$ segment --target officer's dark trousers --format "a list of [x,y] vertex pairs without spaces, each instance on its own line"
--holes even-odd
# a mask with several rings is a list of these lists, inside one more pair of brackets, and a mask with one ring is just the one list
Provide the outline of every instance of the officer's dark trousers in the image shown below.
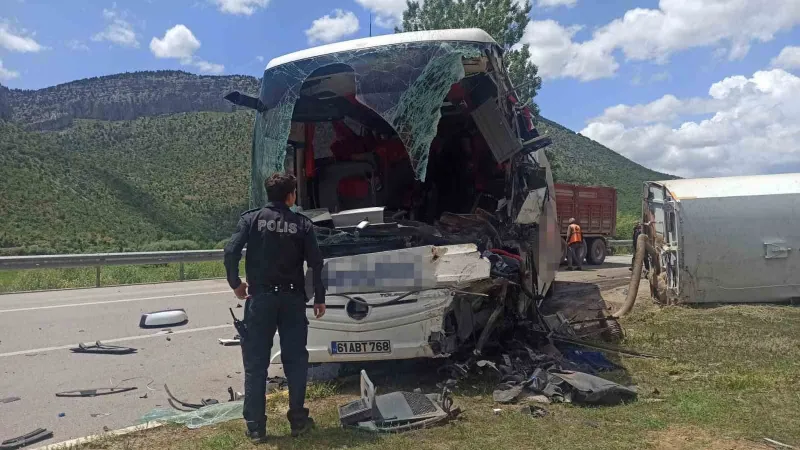
[[305,314],[305,299],[302,293],[263,293],[254,295],[246,301],[244,319],[247,330],[247,336],[242,338],[241,343],[245,376],[245,395],[243,413],[249,432],[266,430],[265,400],[267,371],[269,364],[274,335],[277,329],[280,339],[281,357],[289,389],[289,409],[287,416],[291,424],[302,423],[308,416],[308,409],[304,408],[308,363],[308,353],[306,349],[308,328],[308,321]]

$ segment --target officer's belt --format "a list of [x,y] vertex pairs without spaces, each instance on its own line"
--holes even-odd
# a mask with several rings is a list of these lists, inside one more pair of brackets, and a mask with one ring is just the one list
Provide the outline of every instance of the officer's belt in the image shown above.
[[272,293],[294,293],[301,292],[301,285],[296,283],[285,283],[281,284],[261,284],[253,286],[248,290],[253,294]]

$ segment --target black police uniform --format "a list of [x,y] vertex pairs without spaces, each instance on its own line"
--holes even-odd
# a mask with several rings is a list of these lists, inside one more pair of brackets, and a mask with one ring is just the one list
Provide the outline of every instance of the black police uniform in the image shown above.
[[288,384],[290,406],[287,416],[293,429],[302,426],[308,419],[308,409],[304,408],[308,362],[307,341],[308,325],[304,284],[303,263],[305,259],[313,274],[314,304],[324,304],[325,289],[321,277],[323,262],[311,221],[304,216],[294,213],[284,203],[272,202],[263,208],[251,210],[242,214],[236,231],[225,248],[225,264],[228,283],[233,290],[241,284],[238,268],[243,247],[247,246],[245,265],[249,297],[246,302],[243,321],[246,328],[245,336],[241,336],[241,343],[245,376],[244,416],[249,432],[266,431],[265,402],[266,379],[274,336],[277,329],[280,337],[281,357]]

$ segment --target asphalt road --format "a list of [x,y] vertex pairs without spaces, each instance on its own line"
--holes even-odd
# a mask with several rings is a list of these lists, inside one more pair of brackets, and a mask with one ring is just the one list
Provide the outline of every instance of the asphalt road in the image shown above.
[[[237,302],[225,281],[207,281],[4,295],[0,296],[0,398],[21,397],[19,401],[0,404],[0,440],[24,434],[38,427],[50,428],[56,436],[47,443],[60,441],[133,425],[147,412],[158,407],[169,408],[163,388],[165,382],[179,399],[195,402],[202,398],[228,399],[227,388],[243,391],[243,380],[240,347],[223,347],[216,340],[221,337],[230,338],[235,334],[227,308],[236,306]],[[172,328],[171,335],[159,330],[142,330],[138,326],[141,313],[184,307],[189,317],[189,324]],[[74,354],[67,349],[81,343],[98,341],[138,348],[138,353],[127,355],[100,355]],[[135,391],[92,398],[56,398],[57,391],[116,386],[137,386]],[[242,309],[235,310],[241,318]]]
[[[238,303],[224,280],[205,281],[0,295],[0,398],[21,397],[19,401],[0,404],[0,440],[21,435],[40,427],[54,431],[54,438],[43,443],[52,443],[134,425],[146,413],[155,408],[169,408],[163,386],[167,382],[173,394],[187,401],[196,402],[203,398],[228,399],[227,387],[243,392],[243,377],[239,346],[225,347],[218,344],[217,338],[231,338],[235,332],[227,309]],[[189,316],[189,324],[171,328],[171,335],[159,330],[142,330],[138,326],[141,313],[183,307]],[[558,279],[566,281],[598,277],[593,273],[615,271],[624,277],[631,256],[612,256],[601,266],[584,266],[585,272],[560,272]],[[98,340],[111,344],[135,347],[139,352],[128,355],[98,355],[74,354],[68,350],[81,342],[92,343]],[[115,386],[137,386],[135,391],[92,398],[57,398],[54,393],[64,391]],[[234,309],[240,317],[243,310]]]

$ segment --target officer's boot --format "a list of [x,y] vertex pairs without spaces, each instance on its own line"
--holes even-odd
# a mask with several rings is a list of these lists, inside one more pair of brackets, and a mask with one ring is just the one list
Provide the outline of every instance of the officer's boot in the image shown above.
[[291,437],[297,437],[306,433],[315,427],[315,423],[313,419],[308,416],[308,409],[304,408],[297,411],[289,411],[287,414],[287,419],[289,420],[291,428]]
[[246,433],[247,436],[253,444],[260,444],[268,442],[267,434],[266,431],[260,430],[252,432],[248,431]]

